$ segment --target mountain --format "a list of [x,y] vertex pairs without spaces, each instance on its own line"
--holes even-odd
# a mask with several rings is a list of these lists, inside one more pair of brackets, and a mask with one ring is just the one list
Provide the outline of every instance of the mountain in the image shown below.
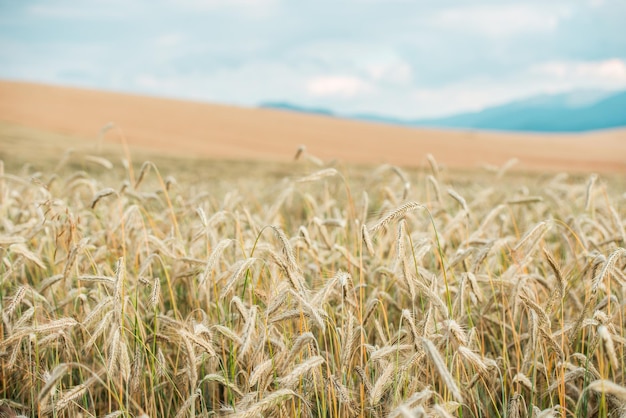
[[262,107],[332,116],[396,125],[423,127],[509,131],[544,132],[580,132],[626,126],[626,91],[616,93],[592,90],[584,90],[552,95],[541,95],[485,109],[477,112],[465,113],[440,118],[420,119],[403,119],[373,114],[338,114],[324,108],[310,108],[283,102],[271,102],[260,105]]
[[586,96],[580,92],[548,96],[539,96],[524,100],[485,109],[479,112],[461,114],[448,117],[414,121],[410,125],[420,126],[515,131],[558,132],[578,132],[626,126],[626,91],[613,94],[590,93]]

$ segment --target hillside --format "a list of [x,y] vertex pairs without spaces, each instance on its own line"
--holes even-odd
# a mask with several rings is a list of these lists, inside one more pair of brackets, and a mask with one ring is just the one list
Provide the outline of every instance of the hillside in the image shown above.
[[573,102],[569,94],[550,96],[542,96],[489,108],[479,112],[456,115],[448,117],[411,122],[412,125],[454,128],[464,128],[515,131],[550,132],[582,132],[603,129],[607,129],[626,126],[626,91],[610,95],[599,100],[580,104]]
[[[619,130],[581,135],[541,135],[452,131],[394,126],[269,109],[256,109],[146,97],[117,93],[13,82],[0,82],[0,121],[7,123],[73,136],[89,143],[95,142],[102,127],[113,121],[132,147],[142,147],[173,155],[227,159],[290,160],[299,146],[305,143],[308,152],[323,159],[355,163],[388,163],[405,166],[426,165],[426,155],[431,152],[440,163],[450,167],[473,168],[484,164],[501,165],[513,157],[521,161],[515,168],[536,170],[605,171],[626,172],[626,131]],[[120,135],[106,134],[107,141],[117,142]],[[9,142],[1,138],[0,147],[8,147]]]

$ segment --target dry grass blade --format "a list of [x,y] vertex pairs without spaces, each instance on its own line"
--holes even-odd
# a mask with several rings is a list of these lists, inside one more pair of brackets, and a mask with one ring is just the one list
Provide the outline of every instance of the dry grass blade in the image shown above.
[[244,275],[252,265],[258,259],[254,257],[251,257],[240,263],[239,267],[237,269],[230,279],[224,286],[220,294],[220,299],[222,299],[230,292],[237,282],[239,282]]
[[591,205],[593,190],[593,189],[598,177],[597,174],[593,173],[589,178],[586,190],[585,203],[585,211],[588,211]]
[[436,178],[431,175],[427,175],[427,180],[431,185],[435,194],[435,201],[439,203],[441,203],[441,194],[439,184]]
[[421,338],[422,345],[441,379],[456,402],[463,403],[463,397],[460,390],[455,382],[438,350],[433,343],[433,342],[426,338]]
[[455,416],[452,411],[457,411],[460,405],[455,402],[447,402],[444,404],[436,404],[432,407],[433,415],[442,418],[454,418]]
[[534,390],[534,386],[530,379],[523,373],[519,372],[513,378],[513,383],[518,383],[524,386],[528,390],[532,391]]
[[99,376],[92,376],[83,383],[78,385],[67,391],[61,394],[59,398],[54,407],[54,412],[60,412],[66,408],[74,401],[81,397],[87,390],[91,386],[97,381],[99,380]]
[[290,268],[297,272],[301,274],[300,269],[296,260],[295,253],[291,244],[285,234],[280,228],[275,226],[271,226],[272,230],[273,230],[280,241],[283,247],[284,252],[286,256]]
[[396,366],[393,362],[389,362],[382,373],[376,381],[371,390],[370,397],[370,404],[374,406],[378,405],[384,393],[387,389],[393,382],[393,377],[397,370]]
[[356,318],[349,312],[348,319],[343,330],[343,335],[341,351],[340,356],[340,361],[344,367],[349,368],[354,352],[361,337],[360,328],[355,326]]
[[5,247],[9,246],[12,244],[22,244],[26,242],[26,240],[24,237],[17,235],[0,235],[0,246]]
[[119,369],[120,362],[119,361],[120,353],[122,349],[122,345],[120,341],[120,334],[119,329],[115,328],[113,330],[113,335],[109,343],[108,349],[108,353],[107,370],[108,374],[114,376]]
[[519,162],[520,161],[516,158],[511,158],[503,164],[501,168],[499,169],[497,174],[496,177],[498,178],[502,178],[506,172]]
[[82,325],[87,327],[103,312],[113,303],[113,298],[109,296],[110,297],[102,298],[96,306],[92,308],[92,309],[83,320]]
[[249,309],[248,316],[245,323],[242,333],[241,337],[241,341],[242,341],[239,353],[240,356],[244,356],[248,351],[251,347],[253,341],[252,336],[255,330],[256,321],[257,317],[257,306],[255,305]]
[[107,159],[105,158],[92,155],[86,155],[84,158],[85,161],[94,163],[103,167],[109,170],[113,168],[113,164]]
[[175,416],[175,418],[181,418],[186,417],[191,407],[191,406],[195,401],[201,394],[201,393],[198,389],[188,396],[184,403],[183,403]]
[[18,244],[13,244],[9,246],[9,250],[13,253],[18,254],[30,261],[36,264],[40,268],[44,269],[47,267],[44,263],[36,254],[31,251],[27,249],[25,245],[20,243],[16,243]]
[[374,256],[375,252],[373,244],[367,227],[364,223],[362,226],[362,238],[368,252],[370,256]]
[[526,295],[522,293],[520,293],[519,297],[525,305],[529,308],[536,314],[539,319],[539,324],[543,327],[550,328],[550,319],[544,309]]
[[316,172],[304,177],[298,179],[295,181],[299,183],[310,182],[320,180],[329,177],[340,175],[340,174],[336,169],[332,168],[327,168]]
[[84,248],[88,242],[88,238],[85,238],[73,246],[68,254],[63,272],[63,280],[65,281],[70,275],[71,270],[73,269],[77,260],[78,255]]
[[620,247],[611,253],[607,259],[602,269],[594,278],[592,284],[592,292],[596,293],[601,284],[602,284],[609,275],[614,267],[617,261],[622,255],[626,255],[626,249]]
[[464,211],[469,214],[469,209],[466,200],[457,192],[453,189],[452,188],[448,188],[447,192],[453,199],[457,201]]
[[27,335],[32,333],[39,334],[48,334],[63,330],[67,328],[71,328],[79,323],[72,318],[60,318],[62,319],[53,320],[47,323],[27,328],[19,331],[1,341],[0,342],[0,348],[2,348],[10,345],[14,342],[20,340]]
[[257,364],[249,378],[249,387],[251,388],[256,385],[267,380],[272,373],[274,368],[274,359],[271,358],[259,364]]
[[297,385],[300,379],[311,370],[322,365],[325,361],[324,357],[319,356],[315,356],[308,359],[294,368],[291,373],[279,379],[278,382],[280,386],[288,389],[292,388]]
[[235,393],[240,396],[243,395],[239,388],[233,383],[228,381],[225,377],[219,374],[210,374],[206,375],[199,381],[199,385],[205,382],[216,382],[227,388]]
[[295,358],[303,349],[311,344],[315,344],[316,340],[314,335],[310,332],[305,332],[297,337],[294,341],[293,345],[286,356],[280,356],[277,360],[277,366],[276,368],[281,374],[284,370]]
[[543,235],[548,229],[549,225],[546,221],[542,221],[536,225],[525,234],[512,249],[515,253],[525,246],[532,247]]
[[374,225],[371,227],[371,231],[374,233],[387,226],[391,222],[404,216],[409,212],[421,208],[425,208],[422,204],[412,201],[413,202],[408,202],[392,211],[385,216]]
[[[301,309],[298,309],[285,313],[285,318],[295,318],[301,316],[308,317],[312,319],[314,324],[318,326],[320,330],[324,331],[326,327],[324,319],[325,315],[326,316],[324,311],[312,305],[302,294],[295,291],[290,290],[290,292],[300,304]],[[281,316],[272,319],[273,322],[278,321]]]
[[114,195],[118,195],[117,191],[115,189],[111,188],[106,188],[97,192],[94,196],[90,205],[91,209],[94,209],[98,202],[102,199],[108,196]]
[[522,403],[523,400],[521,395],[519,393],[515,393],[509,401],[508,410],[508,417],[513,418],[519,418],[523,417],[522,412],[524,409]]
[[597,331],[602,340],[604,347],[606,353],[610,361],[610,363],[614,371],[618,372],[621,368],[619,363],[612,336],[607,326],[603,325],[600,325]]
[[183,340],[186,340],[201,347],[203,350],[211,356],[215,356],[216,354],[215,350],[213,347],[212,342],[201,337],[185,329],[177,330],[181,336]]
[[124,285],[125,273],[126,275],[124,259],[125,258],[121,257],[117,260],[115,272],[115,286],[114,297],[115,305],[121,308],[123,288]]
[[543,198],[540,196],[526,196],[528,197],[524,197],[507,200],[506,203],[512,205],[520,205],[536,203],[543,202]]
[[565,296],[565,292],[567,284],[566,280],[565,280],[560,268],[557,264],[553,257],[547,249],[543,248],[544,255],[556,277],[558,285],[557,288],[559,298],[563,298]]
[[151,294],[150,299],[150,304],[153,308],[157,308],[160,298],[161,289],[160,280],[156,277],[153,281]]
[[371,353],[370,358],[371,361],[376,362],[384,360],[388,357],[392,358],[401,354],[415,349],[413,344],[400,344],[398,345],[390,345],[377,349]]
[[45,404],[48,397],[53,390],[56,384],[61,377],[66,373],[69,368],[68,364],[62,363],[56,367],[53,371],[46,376],[44,385],[39,391],[37,399],[40,404]]
[[617,236],[620,238],[623,245],[626,245],[626,230],[620,217],[619,213],[613,205],[609,205],[609,209],[611,214],[612,221],[614,225],[615,229],[617,229]]
[[26,294],[27,286],[20,286],[17,290],[11,301],[5,308],[3,311],[3,317],[6,320],[11,317],[17,306],[19,305]]
[[612,395],[624,402],[626,402],[626,387],[617,384],[611,381],[610,380],[596,380],[592,382],[588,385],[587,389],[593,391]]
[[288,389],[280,389],[274,392],[273,392],[255,404],[243,411],[230,415],[231,418],[251,418],[259,416],[267,416],[270,411],[290,399],[300,397],[297,393]]
[[206,284],[208,279],[215,268],[217,262],[225,250],[233,241],[232,239],[224,239],[217,244],[210,255],[206,264],[206,266],[199,280],[199,284],[202,289]]
[[332,386],[332,389],[340,405],[347,409],[348,416],[354,416],[354,406],[350,392],[346,386],[342,384],[340,380],[332,374],[328,380]]
[[84,282],[100,283],[110,285],[115,285],[116,283],[116,279],[112,277],[107,276],[95,275],[82,275],[77,277],[78,280]]
[[137,189],[138,187],[141,183],[145,176],[148,172],[153,164],[153,163],[149,161],[145,161],[142,165],[140,169],[140,171],[137,178],[135,182],[134,188]]
[[437,177],[439,174],[440,170],[439,166],[437,162],[432,154],[428,153],[426,156],[426,158],[430,166],[434,176]]
[[306,151],[306,146],[304,145],[300,145],[297,149],[296,153],[294,157],[294,160],[298,160],[302,154]]
[[220,334],[228,339],[238,345],[241,345],[242,342],[240,337],[231,329],[222,325],[214,325],[211,329],[220,333]]

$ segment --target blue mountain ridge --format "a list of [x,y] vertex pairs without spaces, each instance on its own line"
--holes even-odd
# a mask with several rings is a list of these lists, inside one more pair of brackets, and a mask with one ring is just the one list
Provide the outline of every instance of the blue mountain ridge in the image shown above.
[[621,127],[626,127],[626,91],[617,92],[589,91],[577,91],[553,95],[541,95],[488,108],[481,111],[454,115],[446,117],[425,119],[404,119],[372,114],[354,114],[350,115],[338,114],[326,109],[299,106],[284,102],[274,102],[262,104],[263,107],[347,118],[373,122],[407,126],[461,129],[469,129],[536,132],[580,132]]

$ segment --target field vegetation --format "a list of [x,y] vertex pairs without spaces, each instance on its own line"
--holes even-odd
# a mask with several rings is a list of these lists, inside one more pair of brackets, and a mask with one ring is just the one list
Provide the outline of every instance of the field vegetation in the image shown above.
[[0,165],[0,289],[2,320],[0,327],[0,396],[4,405],[26,416],[74,417],[79,416],[388,417],[491,417],[624,416],[626,410],[625,342],[626,262],[626,185],[621,177],[556,173],[540,175],[507,172],[507,167],[463,172],[448,171],[431,157],[420,169],[402,169],[394,166],[362,167],[325,164],[301,149],[294,164],[160,160],[132,162],[129,154],[75,152],[45,163],[38,161],[26,167],[15,158]]

